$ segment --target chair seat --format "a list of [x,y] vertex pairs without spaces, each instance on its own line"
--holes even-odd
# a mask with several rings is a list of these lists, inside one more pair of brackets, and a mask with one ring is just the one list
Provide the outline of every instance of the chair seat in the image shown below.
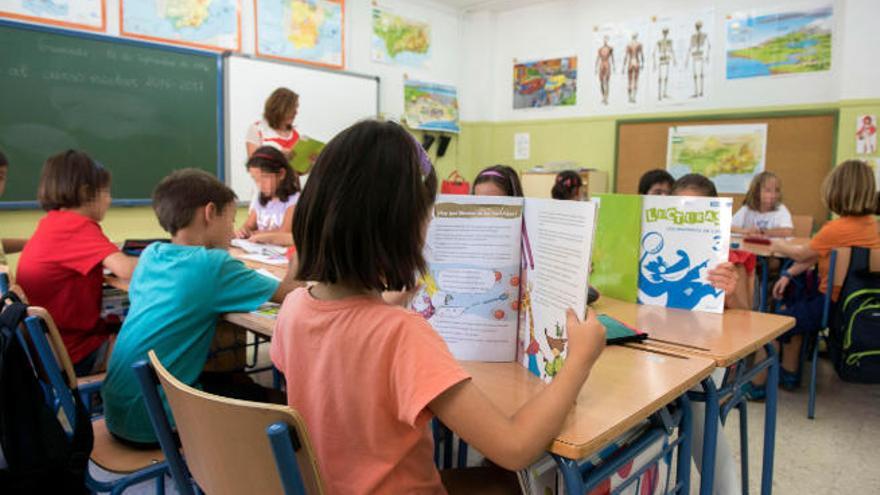
[[103,418],[92,422],[94,434],[94,445],[91,455],[91,460],[102,469],[116,473],[123,474],[131,473],[161,462],[166,461],[162,449],[146,450],[140,450],[125,445],[115,439],[110,433]]
[[101,382],[105,380],[106,376],[106,372],[95,374],[81,377],[77,377],[77,386],[80,387],[93,383],[97,382]]

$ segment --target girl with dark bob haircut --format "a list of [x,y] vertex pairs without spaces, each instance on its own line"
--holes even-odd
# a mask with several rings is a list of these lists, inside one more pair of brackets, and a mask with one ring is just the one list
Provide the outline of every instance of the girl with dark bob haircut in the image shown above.
[[[426,428],[433,415],[495,463],[511,471],[524,468],[541,455],[558,431],[605,343],[604,329],[592,312],[583,323],[568,311],[568,352],[564,367],[538,397],[510,417],[500,412],[471,380],[468,371],[453,357],[443,339],[419,313],[385,302],[381,291],[415,289],[418,274],[426,269],[423,251],[437,187],[434,169],[421,146],[398,124],[365,120],[340,133],[329,142],[318,158],[295,213],[294,238],[299,258],[298,279],[317,282],[288,294],[279,310],[270,352],[274,365],[288,378],[287,402],[301,414],[316,448],[315,454],[330,493],[351,493],[351,487],[359,487],[358,493],[440,493],[462,481],[461,471],[438,473],[433,462],[433,443]],[[519,489],[515,473],[494,466],[464,475],[503,487],[506,494]]]

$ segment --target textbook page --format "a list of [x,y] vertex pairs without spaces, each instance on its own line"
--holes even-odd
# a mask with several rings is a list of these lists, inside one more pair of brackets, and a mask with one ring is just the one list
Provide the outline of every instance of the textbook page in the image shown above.
[[592,202],[566,201],[526,198],[524,210],[522,292],[520,319],[521,363],[533,373],[548,382],[560,371],[567,352],[566,313],[567,308],[573,309],[582,321],[585,317],[587,305],[588,278],[596,219],[596,204]]
[[732,199],[665,196],[643,196],[642,233],[640,246],[638,299],[640,303],[683,309],[721,313],[724,308],[724,292],[711,287],[707,279],[708,271],[717,265],[728,260],[730,238]]
[[422,288],[413,300],[412,308],[424,316],[444,339],[453,355],[459,360],[500,361],[514,361],[516,352],[523,198],[506,197],[439,195],[435,203],[425,245],[425,257],[428,263],[428,270],[421,280]]

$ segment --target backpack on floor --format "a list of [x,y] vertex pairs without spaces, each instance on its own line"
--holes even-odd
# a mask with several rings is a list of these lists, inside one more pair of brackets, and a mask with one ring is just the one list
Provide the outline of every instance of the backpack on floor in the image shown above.
[[93,441],[93,434],[89,417],[77,393],[73,393],[77,410],[77,419],[69,437],[56,415],[46,402],[44,391],[27,350],[19,338],[17,330],[27,317],[27,307],[13,294],[0,299],[0,459],[5,461],[0,469],[0,493],[86,493],[85,476]]
[[880,275],[869,272],[870,248],[852,248],[850,266],[838,300],[838,307],[829,335],[829,353],[836,370],[842,380],[851,382],[868,383],[880,383]]

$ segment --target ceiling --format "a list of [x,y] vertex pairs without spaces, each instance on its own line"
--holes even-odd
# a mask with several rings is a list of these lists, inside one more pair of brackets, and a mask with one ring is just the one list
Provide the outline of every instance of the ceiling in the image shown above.
[[542,0],[432,0],[436,3],[445,5],[455,10],[466,12],[471,11],[479,11],[483,10],[496,11],[504,11],[537,3],[541,3]]

